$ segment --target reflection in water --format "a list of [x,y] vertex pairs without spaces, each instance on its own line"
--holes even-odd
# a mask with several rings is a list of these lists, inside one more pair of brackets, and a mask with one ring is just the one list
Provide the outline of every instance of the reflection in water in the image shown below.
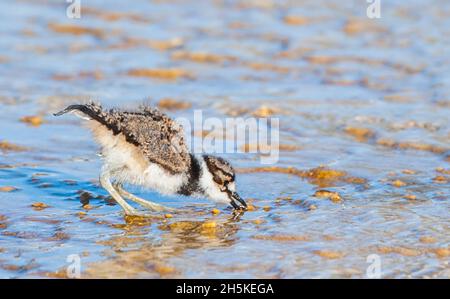
[[[85,277],[100,278],[165,277],[177,277],[181,274],[176,268],[170,264],[170,258],[184,254],[188,250],[194,250],[202,252],[217,248],[228,248],[236,242],[236,234],[238,230],[237,219],[235,215],[230,216],[226,215],[220,219],[199,221],[180,220],[173,221],[125,216],[126,224],[119,226],[126,232],[122,235],[114,237],[100,243],[111,247],[112,251],[109,255],[107,249],[106,254],[110,257],[105,261],[90,264],[84,273]],[[141,237],[147,234],[150,225],[156,225],[162,230],[162,234],[157,238],[147,237]],[[183,213],[187,219],[202,217],[202,214]]]

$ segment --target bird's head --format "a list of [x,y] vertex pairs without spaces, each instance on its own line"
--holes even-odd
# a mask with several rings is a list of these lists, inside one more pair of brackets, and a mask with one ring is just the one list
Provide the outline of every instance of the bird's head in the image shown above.
[[222,158],[208,155],[203,155],[202,174],[200,180],[200,184],[202,188],[204,195],[213,200],[219,202],[228,203],[232,205],[234,209],[246,209],[247,205],[244,200],[240,197],[236,191],[235,178],[235,171],[229,162]]

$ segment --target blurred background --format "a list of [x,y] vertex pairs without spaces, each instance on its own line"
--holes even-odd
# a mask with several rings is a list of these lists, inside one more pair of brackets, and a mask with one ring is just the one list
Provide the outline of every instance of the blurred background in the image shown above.
[[[80,18],[68,18],[77,14],[65,1],[28,0],[0,1],[0,277],[67,277],[68,255],[77,254],[81,260],[81,277],[290,278],[367,278],[368,256],[374,253],[380,260],[382,277],[450,277],[449,259],[450,103],[449,49],[450,43],[450,4],[442,1],[381,1],[380,18],[367,18],[367,1],[185,0],[81,1]],[[256,145],[247,140],[239,140],[240,153],[224,155],[238,170],[238,189],[254,208],[235,220],[230,211],[202,199],[164,197],[152,192],[135,190],[143,196],[187,211],[179,215],[155,215],[154,219],[124,219],[119,208],[98,185],[99,158],[90,134],[75,117],[54,118],[52,114],[67,105],[90,100],[100,101],[105,107],[132,107],[146,101],[175,117],[193,118],[193,109],[202,109],[204,117],[278,117],[280,121],[280,160],[275,166],[261,167],[258,154],[247,152]],[[193,136],[198,139],[204,132],[200,131]]]

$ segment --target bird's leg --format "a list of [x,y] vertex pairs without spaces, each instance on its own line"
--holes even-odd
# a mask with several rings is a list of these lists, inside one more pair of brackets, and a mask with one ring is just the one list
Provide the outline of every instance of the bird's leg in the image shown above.
[[110,179],[110,175],[109,171],[103,170],[100,176],[100,183],[101,185],[114,199],[123,209],[126,215],[143,216],[139,212],[127,203],[121,196],[111,183]]
[[130,200],[135,202],[144,207],[148,209],[156,212],[165,211],[176,211],[176,209],[171,208],[149,201],[143,199],[134,195],[123,189],[122,185],[120,184],[114,184],[114,188],[118,191],[119,194]]

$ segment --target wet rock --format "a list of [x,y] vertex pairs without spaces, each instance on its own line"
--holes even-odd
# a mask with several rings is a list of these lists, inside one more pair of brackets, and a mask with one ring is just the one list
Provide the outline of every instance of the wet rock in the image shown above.
[[308,210],[312,211],[317,209],[317,206],[312,204],[313,205],[309,205],[308,208]]
[[318,167],[310,170],[306,172],[306,176],[313,179],[318,180],[337,180],[342,177],[346,176],[346,172],[337,170],[335,170],[323,167]]
[[86,212],[80,211],[81,212],[77,212],[76,214],[80,219],[84,218],[87,214]]
[[162,51],[165,51],[182,47],[185,41],[182,38],[176,37],[166,40],[146,40],[142,43],[151,48]]
[[295,26],[299,26],[308,24],[309,22],[308,18],[300,16],[292,15],[287,15],[289,16],[285,16],[283,20],[286,24]]
[[264,206],[263,209],[265,212],[269,212],[271,209],[271,207],[269,206]]
[[277,197],[276,200],[277,201],[291,201],[293,199],[292,196],[279,196],[281,197]]
[[376,25],[368,19],[349,19],[345,24],[343,28],[343,30],[346,34],[350,35],[354,35],[366,33],[371,32],[383,32],[386,30],[385,29],[381,27]]
[[4,265],[5,264],[1,265],[0,266],[3,270],[17,272],[21,269],[21,267],[17,265],[8,264]]
[[89,192],[81,190],[79,192],[79,198],[80,202],[84,207],[84,205],[88,205],[90,201],[93,197],[93,195]]
[[275,114],[277,114],[281,111],[279,109],[270,107],[264,105],[260,107],[252,113],[253,116],[258,117],[264,118],[269,117]]
[[215,228],[217,225],[215,221],[208,221],[202,224],[202,228],[210,229],[211,228]]
[[450,175],[450,169],[446,169],[442,167],[438,167],[437,169],[436,167],[436,171],[442,174]]
[[39,272],[35,274],[38,276],[40,276],[49,278],[64,279],[68,278],[67,275],[67,268],[65,267],[56,271],[44,272]]
[[45,121],[43,121],[42,117],[38,116],[25,116],[21,118],[20,117],[20,121],[36,127],[41,125]]
[[426,151],[438,154],[442,154],[448,150],[445,148],[429,144],[412,142],[398,142],[394,140],[391,139],[379,138],[376,143],[379,145],[391,148],[397,149],[401,149],[405,150],[409,149],[411,150]]
[[1,186],[0,188],[0,192],[11,192],[19,190],[15,187],[11,186]]
[[66,233],[62,232],[56,232],[53,236],[47,239],[49,241],[61,241],[70,239],[70,235]]
[[340,195],[336,192],[334,192],[321,189],[323,190],[317,190],[314,195],[314,197],[321,198],[325,198],[329,199],[333,202],[335,203],[339,203],[342,202],[342,199]]
[[6,229],[8,225],[7,222],[7,217],[5,215],[1,215],[0,213],[0,229]]
[[417,174],[417,171],[408,169],[402,170],[402,173],[405,174],[412,175]]
[[411,120],[403,122],[396,122],[389,125],[389,129],[396,131],[403,130],[405,130],[413,128],[417,128],[424,129],[431,132],[435,132],[435,131],[439,130],[439,126],[429,122],[419,122]]
[[256,219],[252,221],[254,223],[252,224],[259,225],[266,223],[267,222],[261,219]]
[[51,23],[47,25],[49,29],[57,33],[75,35],[92,35],[98,38],[102,38],[105,34],[103,30],[71,24],[65,24]]
[[191,108],[192,104],[188,102],[180,101],[170,98],[164,98],[159,101],[157,105],[160,109],[169,110],[173,111],[174,110],[183,110]]
[[437,257],[441,258],[448,257],[450,256],[450,248],[434,248],[436,249],[431,249],[431,252],[435,253]]
[[45,209],[50,207],[46,204],[41,202],[36,202],[31,205],[31,206],[34,210],[39,211]]
[[436,243],[437,241],[438,240],[434,237],[430,236],[423,236],[421,237],[420,237],[419,241],[422,243]]
[[252,212],[257,210],[257,207],[251,204],[248,204],[247,206],[247,210],[248,212]]
[[236,57],[230,56],[220,55],[202,52],[192,52],[182,51],[178,51],[173,53],[171,57],[174,59],[178,60],[178,59],[194,61],[194,62],[207,63],[222,63],[226,62],[235,61],[237,60]]
[[336,57],[323,55],[314,55],[310,56],[307,56],[306,58],[309,63],[316,64],[330,64],[338,61],[338,59]]
[[[244,62],[243,65],[255,71],[262,72],[273,72],[277,73],[286,74],[292,72],[292,68],[268,63],[254,62]],[[263,110],[262,112],[263,115],[265,114]],[[262,117],[266,117],[268,116],[259,116]],[[255,116],[259,117],[256,115],[255,115]]]
[[449,182],[449,178],[448,177],[439,175],[439,176],[434,177],[433,180],[434,183],[443,184],[445,184]]
[[327,250],[316,250],[312,252],[321,257],[328,259],[339,259],[345,256],[345,254],[341,252],[337,251]]
[[184,70],[180,69],[133,69],[127,72],[129,76],[140,77],[144,77],[160,79],[169,80],[175,80],[181,78],[193,78],[193,76],[188,72]]
[[27,148],[17,145],[16,145],[4,140],[0,140],[0,150],[4,152],[19,152],[27,150]]
[[356,140],[361,141],[366,141],[370,138],[372,138],[375,134],[373,131],[367,128],[353,127],[348,127],[343,131],[348,134],[354,137]]
[[133,216],[129,215],[125,215],[124,217],[125,221],[128,226],[147,226],[151,225],[152,222],[156,220],[157,220],[161,219],[156,217],[153,218],[149,217]]
[[88,211],[93,209],[94,207],[92,205],[88,204],[83,204],[82,207],[83,209]]
[[154,268],[154,270],[162,276],[164,276],[172,274],[176,272],[176,269],[173,267],[157,264]]
[[341,239],[337,237],[338,236],[330,235],[323,235],[323,239],[327,241],[335,241]]
[[267,167],[241,168],[237,169],[237,172],[242,173],[274,172],[294,175],[303,178],[307,179],[313,184],[323,187],[332,186],[339,182],[344,182],[354,184],[363,184],[367,183],[367,180],[363,178],[353,177],[348,176],[346,172],[337,170],[330,169],[323,166],[304,171],[297,169],[293,167],[285,167],[269,166]]
[[417,196],[412,194],[408,194],[403,197],[408,200],[412,200],[412,201],[417,199]]
[[408,184],[404,182],[398,179],[391,182],[391,184],[392,186],[397,187],[403,187],[407,185]]
[[400,254],[400,255],[413,257],[421,255],[423,253],[421,250],[412,248],[401,247],[381,246],[379,248],[378,246],[378,251],[383,254],[388,254],[393,253]]

